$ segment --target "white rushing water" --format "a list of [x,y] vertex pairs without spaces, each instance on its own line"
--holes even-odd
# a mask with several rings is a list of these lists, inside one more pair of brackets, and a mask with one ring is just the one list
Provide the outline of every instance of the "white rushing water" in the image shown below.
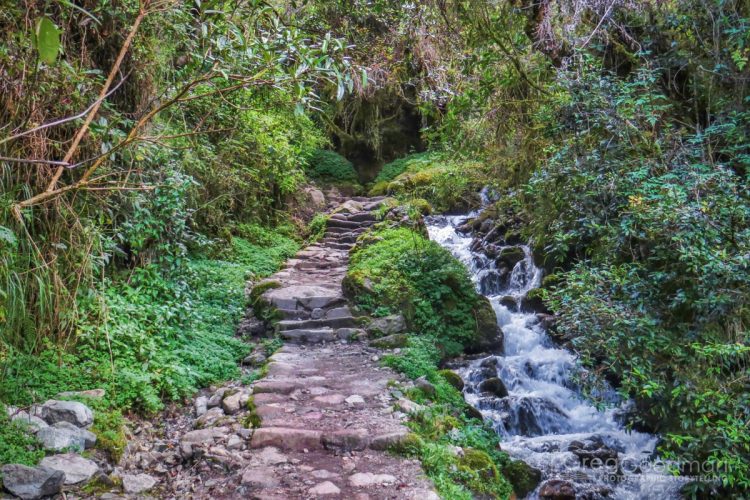
[[[573,353],[554,344],[541,326],[536,314],[520,310],[521,300],[528,291],[541,285],[542,270],[535,266],[529,248],[522,245],[512,245],[524,249],[525,258],[517,262],[511,270],[499,268],[494,260],[481,253],[471,251],[472,236],[458,233],[457,228],[468,216],[433,216],[426,220],[430,238],[448,250],[467,267],[478,290],[490,300],[504,334],[504,352],[473,361],[459,371],[465,381],[465,399],[480,411],[502,437],[502,449],[543,472],[543,480],[560,479],[574,484],[578,498],[657,499],[679,498],[678,490],[684,481],[668,475],[664,464],[652,459],[657,436],[627,431],[616,418],[620,408],[616,405],[600,411],[580,395],[575,383],[575,375],[582,372]],[[500,378],[508,395],[489,393],[479,384],[492,377]],[[540,487],[527,498],[539,498]],[[610,403],[617,403],[616,395],[608,394]],[[594,461],[598,456],[603,461],[603,466]]]

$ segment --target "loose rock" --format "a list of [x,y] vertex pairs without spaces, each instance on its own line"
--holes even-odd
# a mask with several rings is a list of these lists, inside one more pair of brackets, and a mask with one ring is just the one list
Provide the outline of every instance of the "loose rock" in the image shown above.
[[93,423],[93,412],[85,405],[81,403],[73,401],[69,401],[49,400],[42,405],[41,410],[41,417],[49,424],[54,424],[60,422],[68,422],[78,427],[85,427]]
[[58,455],[48,456],[41,460],[40,465],[54,470],[61,471],[65,474],[65,479],[64,484],[69,485],[88,481],[99,472],[99,468],[97,464],[91,460],[86,459],[75,453],[67,453]]
[[41,466],[37,467],[30,467],[19,464],[10,464],[3,466],[0,470],[2,474],[3,486],[9,491],[15,495],[23,499],[36,499],[57,494],[61,489],[65,479],[65,474],[61,471]]
[[157,484],[157,479],[145,473],[135,475],[125,474],[121,475],[123,489],[126,493],[133,494],[139,494],[147,491],[153,488]]

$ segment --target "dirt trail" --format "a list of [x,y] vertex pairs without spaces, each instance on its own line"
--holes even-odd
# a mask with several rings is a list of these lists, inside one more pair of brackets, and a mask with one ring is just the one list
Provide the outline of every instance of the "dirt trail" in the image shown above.
[[[286,344],[267,360],[267,376],[247,386],[236,382],[204,393],[195,400],[195,413],[176,412],[156,426],[145,423],[131,444],[118,472],[128,475],[147,474],[158,479],[157,486],[148,494],[162,498],[243,498],[276,499],[340,498],[353,499],[438,499],[418,462],[395,456],[384,450],[405,438],[404,413],[394,410],[397,400],[390,390],[391,381],[404,381],[397,373],[378,365],[378,351],[357,340],[365,336],[342,294],[341,283],[346,273],[349,252],[359,234],[376,222],[372,212],[381,204],[381,199],[356,198],[342,202],[330,218],[324,239],[302,250],[279,272],[259,284],[269,288],[260,296],[268,311],[279,319],[274,326]],[[256,364],[264,361],[262,354],[254,353],[247,362]]]

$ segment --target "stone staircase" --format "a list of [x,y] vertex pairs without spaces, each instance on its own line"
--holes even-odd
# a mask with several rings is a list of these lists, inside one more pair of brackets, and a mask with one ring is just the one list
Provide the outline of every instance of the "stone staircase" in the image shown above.
[[297,471],[307,471],[309,484],[296,484],[275,464],[259,463],[246,469],[241,483],[260,498],[308,498],[329,497],[365,499],[433,499],[437,498],[419,463],[386,453],[388,447],[402,442],[409,433],[402,423],[406,413],[394,409],[398,402],[389,389],[391,382],[401,380],[401,376],[379,365],[378,351],[354,340],[366,336],[358,318],[354,317],[342,292],[341,284],[347,270],[348,254],[359,235],[377,222],[374,213],[383,203],[383,198],[353,198],[341,203],[330,216],[325,236],[317,243],[302,250],[278,273],[264,281],[269,288],[260,297],[278,320],[273,328],[287,343],[269,358],[266,377],[252,384],[252,402],[259,425],[254,430],[249,446],[263,456],[276,450],[284,454],[284,464],[298,463]]
[[280,285],[261,294],[261,300],[274,309],[276,316],[282,319],[275,324],[276,332],[286,341],[294,343],[315,343],[349,339],[362,332],[358,327],[358,322],[352,315],[341,290],[341,283],[347,271],[348,254],[359,236],[377,221],[373,212],[382,205],[384,197],[374,198],[353,198],[339,205],[328,219],[326,231],[321,241],[304,249],[286,263],[284,269],[259,284]]

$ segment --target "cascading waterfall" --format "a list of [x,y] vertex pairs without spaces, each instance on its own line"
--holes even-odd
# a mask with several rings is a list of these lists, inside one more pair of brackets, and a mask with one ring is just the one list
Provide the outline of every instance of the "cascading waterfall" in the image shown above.
[[490,299],[504,334],[504,352],[472,361],[458,370],[465,382],[465,399],[477,408],[503,438],[502,449],[542,471],[543,483],[527,498],[539,498],[547,480],[547,488],[574,488],[577,498],[653,499],[679,498],[679,489],[685,481],[668,475],[666,465],[652,459],[657,436],[637,432],[628,432],[618,421],[617,416],[622,410],[614,391],[603,395],[610,404],[609,409],[599,410],[581,396],[575,382],[575,375],[583,373],[573,353],[555,345],[544,330],[537,315],[523,307],[523,297],[532,289],[540,286],[542,271],[535,265],[529,248],[523,244],[499,248],[513,248],[517,254],[515,263],[509,272],[508,265],[498,268],[495,260],[478,251],[472,251],[472,237],[458,233],[457,227],[470,216],[429,216],[426,222],[431,239],[448,249],[467,267],[478,290]]

